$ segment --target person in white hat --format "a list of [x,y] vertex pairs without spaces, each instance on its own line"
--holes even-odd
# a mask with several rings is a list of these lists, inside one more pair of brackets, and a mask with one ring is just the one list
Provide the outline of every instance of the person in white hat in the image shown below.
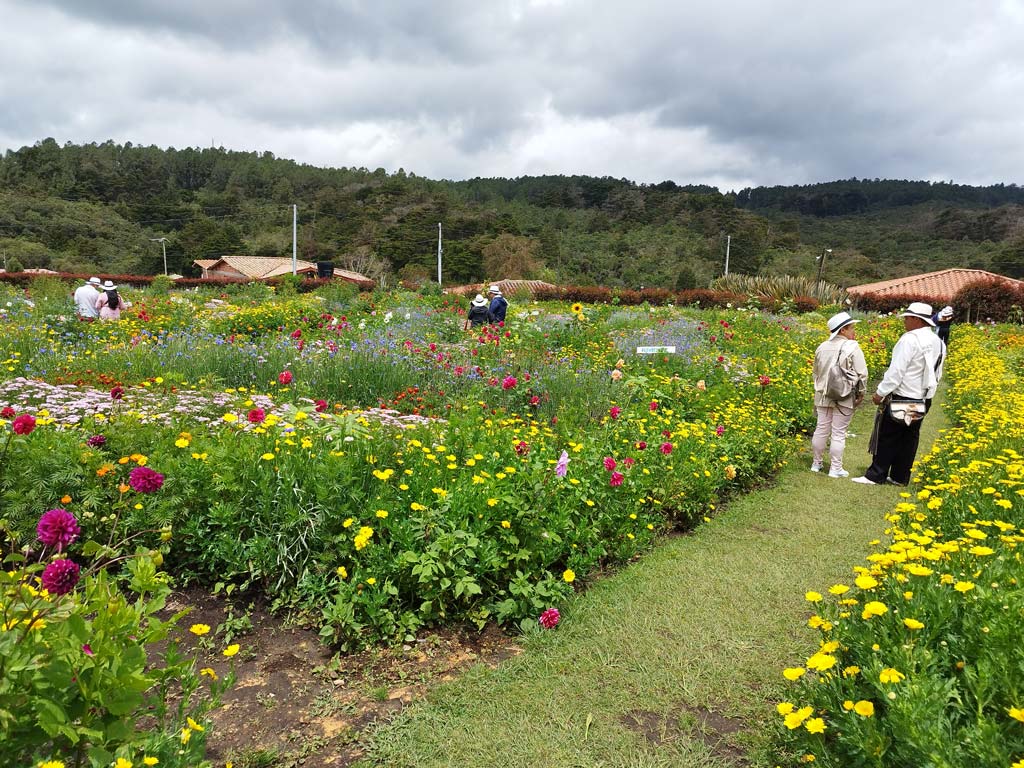
[[502,296],[500,288],[497,284],[491,284],[488,290],[490,301],[488,309],[488,320],[493,323],[503,322],[505,320],[508,304],[507,300]]
[[112,281],[108,280],[102,284],[103,291],[99,296],[96,302],[96,308],[98,311],[100,320],[104,321],[109,320],[119,320],[121,315],[121,311],[131,306],[131,303],[124,299],[119,293],[116,285]]
[[485,324],[488,319],[488,301],[479,292],[470,303],[470,308],[464,326],[464,330],[468,330],[472,327]]
[[[933,308],[925,302],[912,302],[902,314],[905,331],[893,348],[891,363],[871,400],[880,407],[869,449],[874,459],[862,477],[853,478],[854,482],[865,484],[889,483],[906,486],[909,482],[918,446],[922,421],[929,408],[942,375],[945,350],[943,343],[934,332]],[[893,408],[906,415],[898,422]]]
[[93,322],[97,319],[99,313],[96,307],[96,303],[100,294],[98,288],[100,285],[100,281],[98,277],[90,277],[86,283],[79,287],[74,291],[73,298],[78,316],[80,321]]
[[933,319],[935,321],[936,333],[946,347],[948,353],[950,331],[954,313],[953,307],[947,305],[936,314]]
[[[856,409],[863,400],[867,385],[868,371],[864,355],[856,339],[855,324],[860,322],[844,311],[832,316],[826,325],[831,335],[816,348],[813,368],[814,396],[817,424],[811,440],[812,452],[811,472],[822,471],[826,444],[829,449],[829,476],[833,478],[849,477],[849,472],[843,468],[843,458],[848,428]],[[849,384],[848,392],[837,398],[828,392],[829,371],[837,366]]]

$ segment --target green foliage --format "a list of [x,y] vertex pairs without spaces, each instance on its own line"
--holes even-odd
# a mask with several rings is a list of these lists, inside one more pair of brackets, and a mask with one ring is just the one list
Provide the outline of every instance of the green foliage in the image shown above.
[[173,282],[170,277],[161,274],[155,276],[150,284],[150,293],[160,296],[165,296],[169,295],[170,291],[173,286]]

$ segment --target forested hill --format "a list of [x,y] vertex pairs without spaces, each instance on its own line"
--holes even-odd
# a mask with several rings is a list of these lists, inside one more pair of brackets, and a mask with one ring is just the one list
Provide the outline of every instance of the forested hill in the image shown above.
[[[680,186],[670,180],[650,186],[608,177],[560,176],[433,181],[402,171],[313,167],[263,153],[191,148],[178,150],[117,144],[62,145],[48,139],[0,157],[0,248],[9,268],[46,267],[63,271],[154,274],[162,270],[160,245],[151,240],[166,236],[169,271],[195,275],[192,260],[229,254],[290,255],[292,204],[299,206],[299,256],[312,260],[328,260],[385,280],[424,278],[435,273],[438,221],[444,233],[444,281],[449,284],[505,277],[535,277],[560,282],[682,287],[704,284],[722,272],[727,234],[731,236],[730,271],[814,274],[817,254],[832,248],[825,276],[848,283],[952,265],[1013,267],[1017,260],[1020,192],[1014,187],[977,188],[919,182],[836,182],[814,186],[747,190],[733,195],[705,186]],[[838,203],[806,201],[858,191],[866,197],[840,213]]]

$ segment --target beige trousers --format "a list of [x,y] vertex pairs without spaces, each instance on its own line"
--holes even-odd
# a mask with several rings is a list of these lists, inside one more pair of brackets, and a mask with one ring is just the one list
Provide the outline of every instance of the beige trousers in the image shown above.
[[827,443],[829,443],[830,471],[837,471],[843,469],[843,457],[848,427],[853,418],[854,408],[847,408],[816,406],[817,424],[811,442],[814,465],[821,466]]

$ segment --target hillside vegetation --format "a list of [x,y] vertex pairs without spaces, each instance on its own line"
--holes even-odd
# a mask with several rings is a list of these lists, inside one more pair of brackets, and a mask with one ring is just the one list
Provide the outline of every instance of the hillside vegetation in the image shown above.
[[192,260],[231,254],[291,255],[291,205],[298,205],[298,247],[301,258],[334,262],[384,281],[426,279],[436,273],[437,224],[444,226],[444,282],[455,284],[503,276],[610,286],[684,288],[704,286],[723,271],[727,235],[731,236],[730,272],[815,276],[818,256],[827,249],[825,275],[832,283],[849,284],[950,266],[980,267],[1018,276],[1024,271],[1024,236],[1020,224],[1024,192],[1014,185],[983,187],[901,181],[848,181],[797,187],[756,188],[729,195],[707,186],[681,186],[671,181],[648,185],[608,177],[560,176],[433,181],[399,170],[312,167],[264,153],[192,148],[178,150],[117,144],[62,145],[50,138],[0,157],[0,249],[9,269],[45,267],[63,271],[152,274],[163,270],[160,246],[151,239],[166,236],[169,270],[195,276]]

